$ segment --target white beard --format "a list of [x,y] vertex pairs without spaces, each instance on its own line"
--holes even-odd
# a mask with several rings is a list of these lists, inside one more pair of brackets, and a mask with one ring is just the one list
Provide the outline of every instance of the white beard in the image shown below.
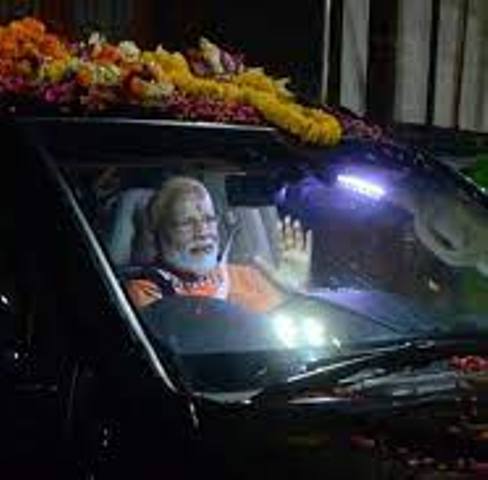
[[164,253],[164,258],[168,264],[180,271],[192,273],[198,275],[206,275],[217,267],[218,263],[218,255],[217,248],[215,248],[209,253],[197,255],[193,255],[188,251],[182,251],[169,248],[165,248]]

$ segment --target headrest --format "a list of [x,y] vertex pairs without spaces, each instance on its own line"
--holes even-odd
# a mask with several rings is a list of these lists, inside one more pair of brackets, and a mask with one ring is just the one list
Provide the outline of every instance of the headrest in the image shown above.
[[[123,266],[133,263],[133,245],[136,234],[136,228],[140,223],[147,205],[149,201],[155,192],[153,189],[141,188],[135,188],[122,191],[119,195],[114,210],[113,221],[108,233],[106,243],[111,259],[118,266]],[[148,257],[154,254],[154,250],[140,253]]]

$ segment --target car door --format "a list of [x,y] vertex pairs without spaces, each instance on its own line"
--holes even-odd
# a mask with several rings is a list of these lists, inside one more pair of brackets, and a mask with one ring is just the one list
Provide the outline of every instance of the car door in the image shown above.
[[56,436],[62,461],[75,466],[75,474],[83,476],[105,473],[105,478],[112,478],[115,473],[124,479],[130,469],[141,478],[145,469],[151,479],[156,465],[178,471],[188,457],[186,448],[191,440],[194,418],[187,397],[171,390],[156,371],[145,346],[127,320],[127,306],[114,294],[108,269],[96,239],[84,221],[75,194],[63,175],[60,159],[43,157],[35,145],[25,153],[16,191],[17,225],[16,251],[24,262],[28,260],[30,267],[23,265],[20,272],[31,271],[29,290],[38,292],[36,324],[30,327],[33,345],[48,383],[52,381],[57,395]]
[[[87,451],[106,441],[97,434],[104,429],[96,411],[104,402],[104,396],[108,388],[93,388],[96,382],[100,383],[100,365],[125,339],[116,328],[104,330],[103,322],[114,312],[105,303],[103,280],[94,274],[89,252],[74,224],[73,219],[55,176],[35,147],[15,129],[2,125],[0,131],[5,160],[13,167],[0,176],[0,466],[0,474],[12,471],[22,478],[42,473],[51,478],[76,478],[83,473],[78,465]],[[83,422],[83,439],[73,430]]]
[[[35,174],[22,151],[22,145],[11,129],[1,125],[1,140],[3,151],[4,170],[0,176],[0,426],[0,476],[12,472],[21,478],[30,477],[32,473],[52,475],[61,455],[60,444],[61,437],[58,380],[59,367],[61,360],[59,345],[55,332],[57,316],[56,296],[51,288],[49,271],[44,268],[53,252],[51,248],[44,252],[46,262],[40,262],[38,244],[45,243],[46,232],[52,227],[54,219],[52,210],[45,197],[32,189],[31,180]],[[40,215],[41,221],[33,220]]]

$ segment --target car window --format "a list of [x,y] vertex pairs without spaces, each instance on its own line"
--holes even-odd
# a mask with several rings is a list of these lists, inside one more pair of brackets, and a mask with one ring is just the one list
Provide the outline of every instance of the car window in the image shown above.
[[[302,170],[285,166],[273,168],[250,168],[223,157],[215,161],[173,158],[160,166],[67,167],[63,168],[125,291],[154,342],[163,349],[186,358],[220,355],[243,355],[265,351],[285,356],[288,370],[296,353],[302,361],[336,354],[355,345],[431,335],[487,330],[488,304],[487,251],[488,219],[486,210],[456,186],[452,179],[430,169],[374,163],[323,161]],[[190,378],[203,388],[200,373],[210,386],[215,367],[209,366],[209,372],[191,373]]]

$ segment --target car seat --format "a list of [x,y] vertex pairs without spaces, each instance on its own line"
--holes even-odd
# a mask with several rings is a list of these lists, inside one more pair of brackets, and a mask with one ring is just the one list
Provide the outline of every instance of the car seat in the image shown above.
[[[251,256],[258,255],[272,265],[276,265],[278,256],[276,224],[278,220],[278,213],[274,206],[256,208],[244,207],[229,207],[226,198],[224,178],[218,174],[205,174],[202,180],[212,196],[217,214],[221,220],[219,227],[221,239],[221,247],[225,248],[232,231],[236,230],[229,253],[229,261],[233,263],[248,263]],[[111,259],[115,265],[121,267],[149,263],[154,259],[156,252],[152,236],[148,231],[145,210],[150,200],[155,193],[155,189],[147,188],[129,188],[122,191],[117,195],[110,225],[104,236],[105,245]]]
[[155,252],[152,245],[148,242],[140,245],[136,253],[134,250],[134,245],[138,236],[138,231],[142,226],[145,208],[154,194],[154,190],[149,188],[130,188],[120,192],[116,197],[112,220],[104,239],[110,258],[116,266],[127,266],[137,259],[137,263],[145,263],[154,257]]

